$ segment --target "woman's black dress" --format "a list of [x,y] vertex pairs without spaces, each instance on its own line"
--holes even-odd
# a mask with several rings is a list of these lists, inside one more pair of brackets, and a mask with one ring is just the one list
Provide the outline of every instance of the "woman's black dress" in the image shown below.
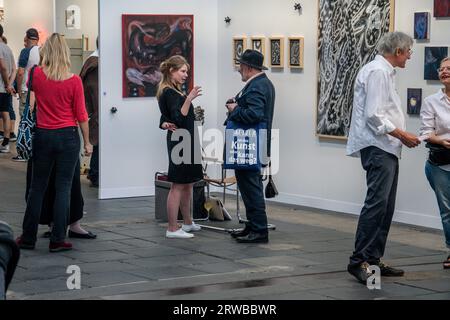
[[[195,124],[195,116],[192,103],[187,115],[183,116],[181,112],[182,105],[184,104],[186,97],[172,88],[165,88],[159,99],[159,106],[161,113],[160,128],[163,122],[170,122],[175,124],[178,129],[184,129],[188,131],[190,135],[190,145],[191,151],[190,161],[184,162],[180,164],[175,164],[171,156],[173,148],[180,143],[183,143],[183,137],[178,141],[171,141],[172,133],[169,129],[166,136],[169,161],[168,180],[171,182],[181,184],[194,183],[204,178],[203,175],[201,160],[201,147],[198,135],[194,136],[194,131],[198,129]],[[183,149],[178,154],[183,160]]]
[[[80,161],[78,161],[76,166],[72,184],[70,204],[69,225],[83,218],[84,200],[82,194],[80,176]],[[39,224],[44,225],[50,225],[53,221],[54,204],[56,192],[55,185],[55,170],[53,169],[50,177],[45,195],[43,200]],[[32,162],[31,158],[28,162],[27,171],[27,179],[25,199],[27,201],[30,185],[31,187],[32,169]]]

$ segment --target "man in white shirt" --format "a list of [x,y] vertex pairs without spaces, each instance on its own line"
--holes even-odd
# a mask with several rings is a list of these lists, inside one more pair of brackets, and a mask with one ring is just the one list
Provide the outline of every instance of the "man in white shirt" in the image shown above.
[[394,212],[398,177],[398,160],[401,156],[402,143],[410,148],[415,147],[421,143],[418,137],[413,134],[406,132],[405,117],[401,107],[401,101],[395,87],[395,67],[404,68],[411,55],[412,38],[401,32],[392,32],[385,35],[380,41],[378,48],[379,53],[374,60],[363,67],[360,71],[355,82],[352,120],[347,145],[347,155],[361,158],[362,167],[366,171],[367,193],[364,205],[361,212],[356,233],[355,250],[350,258],[348,271],[362,283],[366,284],[368,277],[373,274],[367,269],[372,265],[379,266],[382,276],[400,276],[404,274],[403,270],[392,268],[381,262]]

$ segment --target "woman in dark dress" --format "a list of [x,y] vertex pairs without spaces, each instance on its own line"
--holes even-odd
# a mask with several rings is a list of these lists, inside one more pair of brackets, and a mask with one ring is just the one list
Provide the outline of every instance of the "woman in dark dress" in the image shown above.
[[[193,184],[203,178],[201,159],[200,144],[195,139],[194,131],[196,130],[194,110],[191,102],[201,94],[201,88],[196,85],[187,96],[182,92],[181,87],[186,81],[190,66],[182,56],[177,55],[169,58],[161,64],[160,69],[163,76],[158,88],[157,97],[161,113],[160,128],[167,131],[167,143],[169,162],[168,179],[172,184],[167,200],[168,226],[166,233],[166,238],[191,238],[195,235],[188,232],[201,230],[199,226],[194,223],[190,215],[190,202],[192,198]],[[180,208],[184,222],[181,229],[178,228],[177,219]],[[184,149],[187,145],[191,150]]]

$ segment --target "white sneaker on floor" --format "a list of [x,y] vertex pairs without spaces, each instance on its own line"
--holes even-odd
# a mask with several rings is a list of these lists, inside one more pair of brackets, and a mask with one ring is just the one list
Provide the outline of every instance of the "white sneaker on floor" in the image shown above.
[[169,238],[179,238],[183,239],[192,238],[194,237],[194,235],[186,232],[181,229],[177,229],[179,230],[173,232],[168,230],[166,232],[166,237]]
[[9,144],[5,146],[1,145],[0,146],[0,153],[8,153],[10,152],[10,148]]
[[201,229],[202,228],[198,225],[196,225],[193,221],[191,225],[187,225],[183,224],[182,226],[182,230],[186,232],[200,231]]

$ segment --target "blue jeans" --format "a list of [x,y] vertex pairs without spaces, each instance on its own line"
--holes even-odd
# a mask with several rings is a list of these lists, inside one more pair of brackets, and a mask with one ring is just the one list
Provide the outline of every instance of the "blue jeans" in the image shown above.
[[430,185],[434,191],[436,196],[441,217],[442,221],[445,238],[447,247],[450,249],[450,172],[442,169],[434,165],[427,161],[425,167],[425,173]]
[[65,238],[69,215],[71,190],[75,168],[79,158],[80,146],[80,139],[77,127],[68,127],[63,129],[49,130],[41,129],[37,128],[33,138],[33,166],[31,186],[29,192],[23,225],[23,231],[22,238],[25,243],[35,243],[36,240],[42,205],[50,176],[53,168],[55,169],[55,189],[56,191],[54,203],[52,233],[50,239],[51,242],[63,242]]

